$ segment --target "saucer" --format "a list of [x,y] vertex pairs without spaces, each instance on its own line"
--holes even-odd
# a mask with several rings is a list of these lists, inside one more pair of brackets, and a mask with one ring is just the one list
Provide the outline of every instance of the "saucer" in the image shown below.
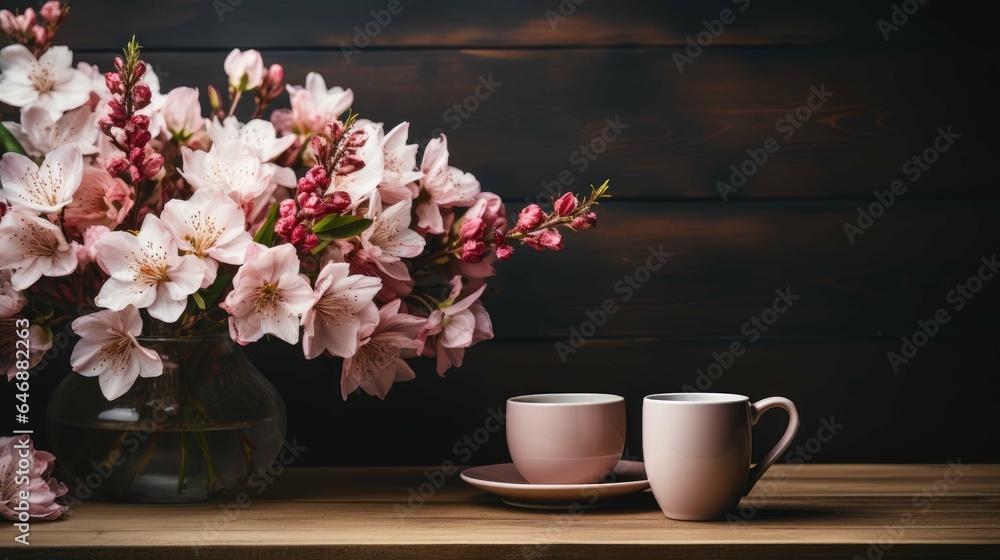
[[461,478],[474,487],[499,496],[507,504],[522,507],[542,509],[565,509],[569,507],[578,507],[584,509],[608,505],[610,499],[649,489],[643,462],[623,460],[614,469],[615,481],[589,484],[530,484],[519,474],[513,463],[509,463],[469,468],[460,473]]

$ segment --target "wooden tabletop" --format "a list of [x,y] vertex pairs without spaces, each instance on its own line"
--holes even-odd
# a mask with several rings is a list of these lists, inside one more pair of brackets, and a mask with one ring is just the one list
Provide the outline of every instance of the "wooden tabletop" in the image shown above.
[[413,558],[642,558],[665,557],[702,558],[909,558],[1000,557],[1000,465],[775,465],[730,520],[702,524],[665,519],[648,491],[609,508],[580,511],[542,511],[514,508],[464,483],[457,474],[445,475],[444,484],[420,505],[418,497],[426,472],[439,481],[431,468],[288,468],[260,495],[251,489],[248,503],[212,503],[172,506],[115,504],[91,502],[77,506],[63,521],[32,523],[29,547],[14,543],[15,529],[4,525],[0,556],[25,557],[200,559]]

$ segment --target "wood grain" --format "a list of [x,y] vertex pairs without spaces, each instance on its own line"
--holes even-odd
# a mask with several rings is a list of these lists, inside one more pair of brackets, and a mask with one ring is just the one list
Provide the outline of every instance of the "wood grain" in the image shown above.
[[[678,74],[670,49],[618,50],[421,50],[364,52],[351,64],[328,52],[264,52],[267,61],[284,63],[289,83],[303,83],[307,71],[321,72],[329,82],[355,90],[355,111],[391,126],[409,119],[412,139],[422,142],[442,132],[447,133],[453,164],[476,174],[484,187],[510,200],[547,199],[550,192],[585,189],[588,184],[613,178],[616,196],[624,198],[722,201],[718,182],[732,182],[732,166],[739,167],[771,137],[781,146],[729,199],[765,199],[870,198],[875,190],[886,190],[895,179],[907,184],[906,198],[997,198],[995,183],[982,177],[981,168],[998,148],[996,136],[979,122],[1000,122],[1000,110],[989,95],[999,87],[995,51],[859,47],[820,49],[712,49]],[[164,89],[180,86],[224,86],[223,53],[150,53],[145,57],[162,76]],[[932,144],[940,128],[950,127],[962,137],[915,181],[901,167]],[[821,84],[834,95],[794,129],[786,116],[807,102]],[[77,56],[107,68],[113,54],[95,53]],[[608,129],[606,118],[626,125],[618,135]],[[465,118],[454,106],[470,100]],[[498,83],[489,94],[479,80]],[[284,94],[275,106],[287,106]]]
[[[278,5],[262,0],[174,0],[168,3],[154,3],[136,11],[128,0],[107,0],[75,7],[72,18],[63,30],[65,39],[83,48],[116,48],[136,32],[143,43],[154,48],[210,49],[229,50],[235,46],[272,47],[325,47],[339,50],[342,44],[354,44],[359,29],[369,28],[370,48],[454,47],[655,46],[687,46],[687,38],[705,30],[704,20],[718,19],[725,8],[734,11],[733,19],[713,41],[714,45],[853,43],[884,43],[884,39],[876,21],[892,17],[891,3],[874,3],[857,0],[809,6],[789,0],[708,0],[697,2],[678,0],[546,0],[542,2],[441,0],[430,2],[399,0],[390,18],[385,13],[391,0],[344,1],[287,0]],[[923,5],[900,29],[889,34],[894,43],[990,43],[989,24],[964,8],[947,3]],[[385,23],[375,26],[376,16]]]
[[[288,469],[261,497],[251,492],[252,503],[242,509],[236,506],[228,519],[220,504],[167,506],[84,503],[67,520],[32,524],[32,547],[16,550],[24,558],[224,558],[562,558],[683,557],[824,558],[866,556],[871,545],[882,542],[897,557],[923,558],[992,557],[1000,551],[1000,466],[963,464],[960,471],[946,465],[817,465],[775,466],[741,505],[746,522],[689,523],[664,518],[648,492],[614,507],[577,513],[524,510],[504,506],[496,498],[467,486],[454,474],[418,508],[408,507],[410,491],[426,481],[423,469]],[[0,552],[13,551],[9,542],[2,543]]]

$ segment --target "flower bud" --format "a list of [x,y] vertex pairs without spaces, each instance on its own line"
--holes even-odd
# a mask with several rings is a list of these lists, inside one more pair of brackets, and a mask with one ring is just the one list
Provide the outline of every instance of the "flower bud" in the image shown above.
[[131,118],[131,122],[136,128],[143,129],[148,129],[150,121],[149,117],[147,115],[139,114],[134,114]]
[[554,209],[560,216],[567,216],[573,213],[576,208],[578,203],[576,197],[571,193],[566,193],[554,202]]
[[106,163],[106,168],[111,175],[116,176],[120,175],[126,171],[129,167],[129,162],[125,158],[118,157],[110,159]]
[[585,215],[576,217],[571,224],[573,228],[580,230],[596,228],[597,218],[595,212],[590,212]]
[[57,23],[61,18],[63,14],[62,4],[56,0],[50,0],[43,5],[39,12],[44,19],[51,23]]
[[122,93],[122,82],[120,74],[116,72],[107,72],[105,75],[105,83],[108,89],[112,93]]
[[516,227],[518,230],[527,232],[536,229],[546,218],[544,211],[536,204],[531,204],[520,211]]
[[163,167],[164,160],[161,154],[153,153],[146,157],[142,164],[141,170],[144,177],[149,178],[158,174]]
[[211,109],[211,113],[216,113],[219,111],[221,106],[219,92],[213,86],[209,85],[207,89],[208,89],[208,97]]
[[120,56],[116,56],[114,59],[114,68],[119,71],[124,67],[124,61]]
[[151,91],[148,85],[143,81],[139,81],[133,86],[132,93],[134,106],[138,109],[143,108],[149,104],[151,97]]

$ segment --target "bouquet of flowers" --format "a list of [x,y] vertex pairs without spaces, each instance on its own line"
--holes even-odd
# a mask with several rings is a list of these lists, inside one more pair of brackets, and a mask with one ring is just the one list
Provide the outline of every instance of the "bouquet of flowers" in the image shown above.
[[[137,378],[159,376],[164,366],[156,352],[139,344],[144,333],[173,336],[227,329],[233,341],[245,345],[270,335],[301,346],[306,358],[342,357],[341,391],[344,398],[358,389],[383,399],[393,383],[415,377],[406,359],[422,356],[436,359],[438,374],[462,363],[466,348],[494,336],[490,318],[481,300],[497,261],[509,260],[518,245],[549,251],[563,248],[561,231],[595,228],[594,206],[607,194],[607,182],[581,198],[568,193],[554,200],[550,212],[531,204],[511,224],[500,196],[483,190],[475,176],[451,165],[445,135],[429,141],[418,159],[418,145],[409,143],[406,121],[386,131],[383,123],[358,117],[351,89],[329,88],[320,74],[309,73],[303,86],[285,86],[280,64],[265,65],[259,51],[234,49],[224,60],[228,98],[208,85],[209,116],[204,116],[199,88],[180,86],[164,93],[134,38],[106,73],[82,61],[73,66],[73,52],[52,42],[69,8],[52,0],[38,11],[0,12],[0,23],[12,44],[0,50],[0,102],[19,109],[20,122],[4,122],[0,132],[4,153],[0,165],[0,319],[4,335],[29,324],[31,364],[38,360],[61,322],[70,321],[79,338],[70,361],[77,374],[97,377],[107,400],[126,394]],[[2,338],[4,365],[10,379],[26,364],[15,360],[14,341]],[[264,112],[287,91],[291,107]],[[252,116],[244,123],[237,115],[251,112],[244,100],[253,102]]]

